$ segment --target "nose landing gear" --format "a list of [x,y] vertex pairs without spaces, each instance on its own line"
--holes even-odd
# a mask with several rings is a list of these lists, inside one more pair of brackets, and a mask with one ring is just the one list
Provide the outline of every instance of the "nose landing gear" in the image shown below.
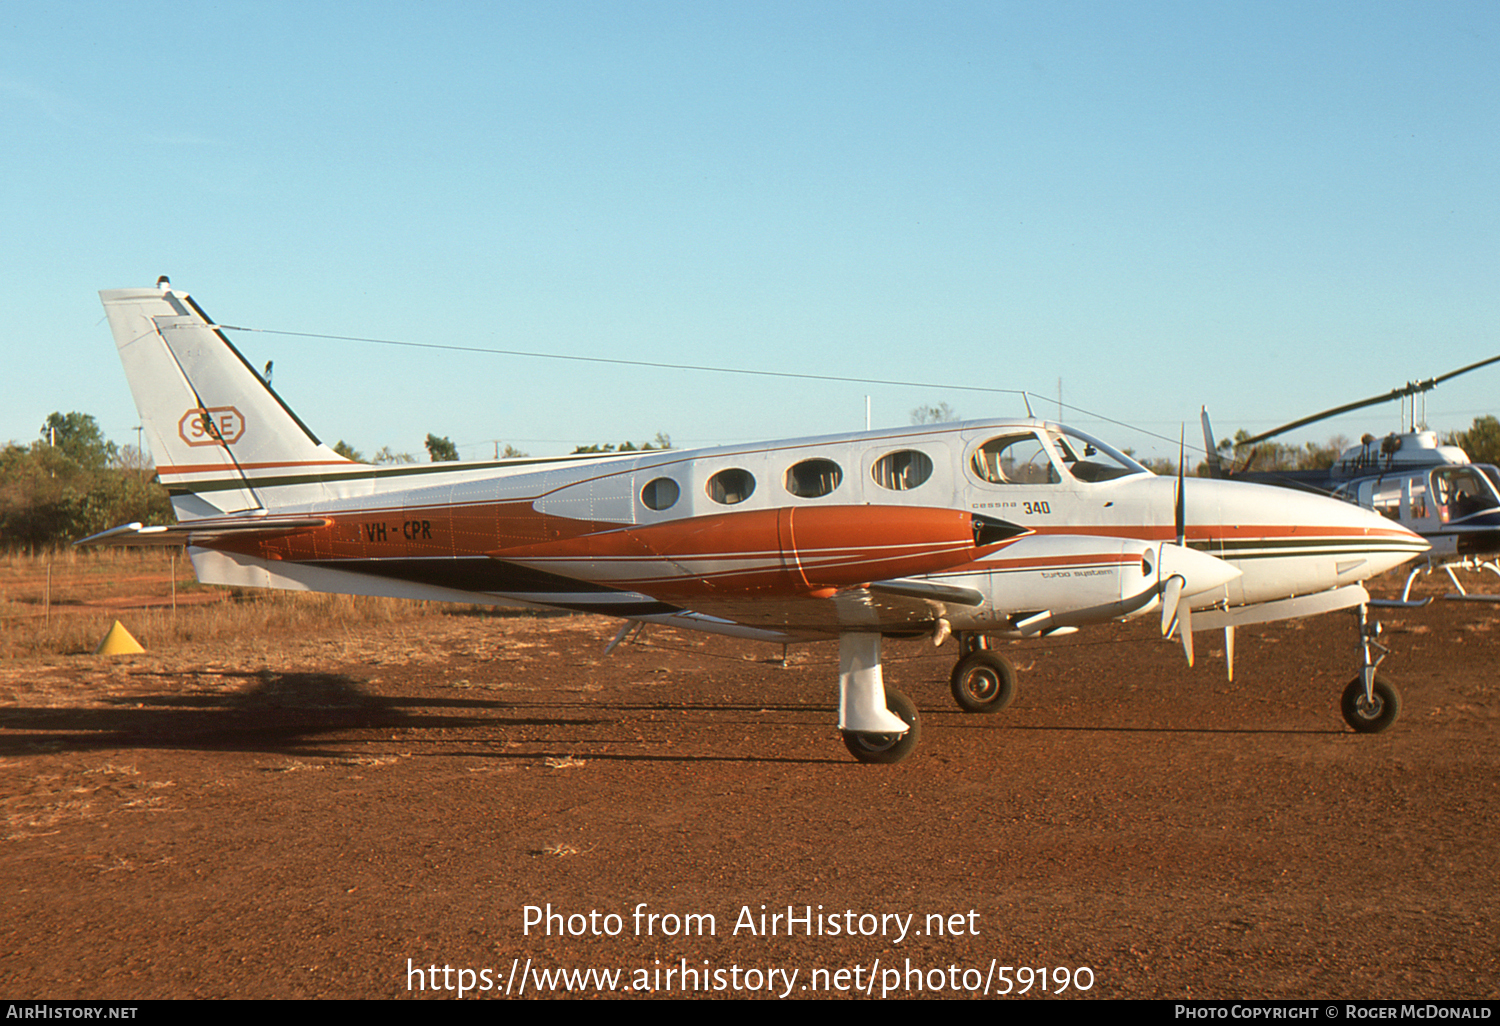
[[[1401,705],[1401,694],[1389,680],[1376,675],[1376,669],[1389,650],[1378,641],[1382,625],[1369,619],[1366,605],[1361,604],[1355,609],[1360,637],[1361,671],[1344,690],[1341,701],[1341,710],[1346,723],[1356,731],[1362,733],[1379,733],[1389,728],[1399,716]],[[1379,654],[1372,660],[1371,648],[1378,650]]]
[[1017,678],[1014,666],[1005,658],[989,648],[988,638],[982,633],[962,632],[957,635],[961,656],[951,672],[950,681],[951,691],[956,702],[965,712],[987,714],[999,712],[1011,704],[1016,694]]
[[955,702],[966,712],[987,714],[1001,711],[1013,701],[1016,691],[1016,671],[1009,661],[993,651],[980,647],[961,658],[954,667],[949,681]]

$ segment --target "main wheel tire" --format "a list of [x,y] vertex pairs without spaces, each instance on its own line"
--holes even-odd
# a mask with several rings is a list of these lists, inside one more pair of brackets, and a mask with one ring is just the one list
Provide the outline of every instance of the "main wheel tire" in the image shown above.
[[994,713],[1004,709],[1013,701],[1016,691],[1016,674],[1012,664],[992,650],[978,650],[961,659],[955,666],[950,679],[952,693],[956,702],[964,711],[972,713]]
[[1400,692],[1385,678],[1376,675],[1372,684],[1373,702],[1367,700],[1362,676],[1356,676],[1344,690],[1341,705],[1343,717],[1350,727],[1360,733],[1379,733],[1389,728],[1399,716],[1401,708]]
[[920,718],[914,704],[903,693],[887,688],[885,692],[886,707],[909,725],[909,729],[902,734],[844,731],[842,736],[847,749],[858,761],[875,764],[893,764],[902,761],[914,750],[920,739]]

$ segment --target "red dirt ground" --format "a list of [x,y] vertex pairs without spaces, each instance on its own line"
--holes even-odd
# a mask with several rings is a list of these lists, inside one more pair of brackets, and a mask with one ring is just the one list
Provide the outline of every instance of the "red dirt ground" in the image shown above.
[[[0,845],[0,991],[14,998],[378,997],[447,994],[465,980],[491,998],[551,970],[624,969],[616,990],[670,985],[704,993],[782,993],[805,998],[873,982],[873,995],[953,994],[987,981],[991,995],[1047,969],[1049,996],[1067,973],[1071,997],[1092,972],[1090,998],[1500,998],[1496,855],[1500,800],[1496,643],[1498,607],[1444,603],[1386,614],[1389,673],[1405,694],[1403,719],[1384,735],[1354,735],[1340,720],[1337,697],[1355,670],[1353,617],[1342,614],[1240,631],[1234,683],[1227,682],[1215,635],[1199,634],[1196,669],[1147,622],[1001,647],[1023,669],[1017,702],[998,716],[963,715],[946,692],[954,645],[887,644],[887,681],[914,698],[924,719],[921,748],[897,767],[857,765],[835,731],[836,646],[796,647],[785,670],[774,647],[659,631],[604,657],[615,624],[599,619],[447,616],[302,639],[252,639],[200,657],[61,658],[0,667],[0,784],[7,824]],[[814,935],[752,932],[764,905],[766,914],[811,908]],[[831,935],[828,926],[912,915],[909,935]],[[526,906],[551,907],[586,933],[568,937],[525,926]],[[686,915],[713,916],[713,936],[683,935]],[[661,914],[648,936],[631,913]]]

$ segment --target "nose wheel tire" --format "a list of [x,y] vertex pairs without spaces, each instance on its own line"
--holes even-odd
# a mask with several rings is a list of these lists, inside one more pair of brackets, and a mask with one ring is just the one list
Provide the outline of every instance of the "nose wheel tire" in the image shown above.
[[1344,690],[1341,705],[1343,717],[1350,727],[1361,733],[1379,733],[1390,727],[1398,718],[1401,708],[1400,692],[1387,680],[1379,676],[1375,677],[1372,685],[1373,701],[1367,699],[1363,679],[1357,675]]
[[977,650],[959,661],[952,672],[950,683],[954,700],[964,711],[972,713],[995,713],[1007,707],[1016,695],[1016,672],[1009,662],[991,650]]
[[843,740],[850,753],[861,762],[875,764],[893,764],[902,761],[914,750],[920,739],[920,719],[915,706],[905,695],[888,687],[885,692],[886,708],[909,725],[909,729],[901,734],[843,731]]

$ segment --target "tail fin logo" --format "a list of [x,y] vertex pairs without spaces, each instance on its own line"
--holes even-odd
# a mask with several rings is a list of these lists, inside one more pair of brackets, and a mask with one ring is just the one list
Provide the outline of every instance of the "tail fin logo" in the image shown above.
[[179,421],[178,434],[188,446],[231,445],[239,441],[245,431],[245,421],[239,410],[232,406],[190,409],[183,414]]

